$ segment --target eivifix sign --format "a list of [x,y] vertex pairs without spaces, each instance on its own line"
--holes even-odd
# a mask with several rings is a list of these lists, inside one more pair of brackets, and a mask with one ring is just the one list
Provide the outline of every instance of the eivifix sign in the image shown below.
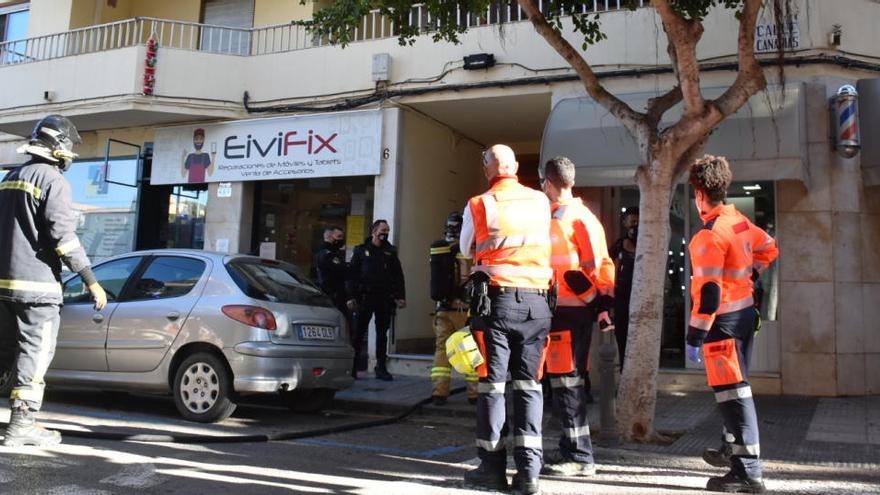
[[151,179],[151,184],[175,184],[217,182],[228,182],[364,175],[379,175],[381,163],[382,115],[381,110],[370,110],[329,114],[235,121],[208,125],[195,125],[164,128],[156,130]]

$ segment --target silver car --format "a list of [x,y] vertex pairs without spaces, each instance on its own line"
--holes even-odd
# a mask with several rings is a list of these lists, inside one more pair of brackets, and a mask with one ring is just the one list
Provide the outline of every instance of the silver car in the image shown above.
[[346,320],[329,299],[292,264],[241,255],[228,255],[197,250],[154,250],[125,254],[102,261],[93,268],[96,277],[108,294],[108,305],[97,313],[79,276],[65,280],[62,319],[55,356],[47,377],[47,383],[95,387],[99,389],[172,393],[179,413],[186,419],[201,422],[215,422],[226,418],[235,410],[234,394],[281,393],[291,408],[300,411],[316,411],[328,403],[336,391],[351,386],[353,357]]

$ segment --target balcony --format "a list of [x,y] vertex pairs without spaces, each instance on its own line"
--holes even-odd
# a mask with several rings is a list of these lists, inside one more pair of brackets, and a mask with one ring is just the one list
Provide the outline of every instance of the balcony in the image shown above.
[[[525,15],[514,2],[495,2],[482,14],[458,12],[458,23],[473,28],[507,25],[501,41],[496,30],[472,28],[459,46],[431,43],[428,37],[419,38],[417,51],[397,45],[398,25],[374,10],[349,34],[352,44],[345,52],[331,46],[328,39],[311,35],[303,26],[291,24],[245,29],[153,18],[135,18],[28,39],[0,42],[0,132],[23,135],[35,121],[50,110],[70,114],[83,130],[163,124],[191,120],[245,118],[242,96],[245,90],[259,100],[269,101],[340,92],[355,92],[375,89],[370,77],[371,53],[392,53],[396,81],[436,72],[438,60],[460,60],[461,55],[481,50],[488,44],[509,51],[518,31],[532,31]],[[160,43],[154,95],[142,94],[147,41],[154,38]],[[540,67],[554,58],[550,48],[542,46],[530,46],[526,54],[517,54],[518,61]],[[407,22],[428,35],[436,24],[422,4],[411,8]],[[594,0],[581,6],[584,13],[622,10],[622,0]],[[463,80],[476,80],[473,74],[455,76]],[[485,73],[476,79],[486,80]],[[549,2],[541,2],[543,10]]]

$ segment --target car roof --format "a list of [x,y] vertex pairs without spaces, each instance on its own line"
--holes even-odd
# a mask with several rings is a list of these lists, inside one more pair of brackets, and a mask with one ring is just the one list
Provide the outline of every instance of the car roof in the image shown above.
[[165,255],[194,255],[204,257],[223,262],[229,259],[238,258],[245,258],[260,259],[259,257],[243,254],[234,254],[198,249],[165,248],[153,249],[121,253],[108,258],[106,260],[132,256]]

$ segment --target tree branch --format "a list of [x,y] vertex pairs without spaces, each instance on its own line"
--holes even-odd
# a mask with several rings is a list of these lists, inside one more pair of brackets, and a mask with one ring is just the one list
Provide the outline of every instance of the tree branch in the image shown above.
[[670,109],[682,100],[683,96],[680,86],[677,85],[666,93],[660,96],[648,100],[646,115],[646,120],[647,124],[652,130],[656,130],[664,114]]
[[680,85],[684,103],[684,116],[691,116],[703,113],[705,104],[700,87],[700,69],[696,49],[703,33],[702,24],[698,21],[684,19],[681,15],[674,11],[668,0],[651,0],[652,4],[660,16],[668,41],[667,49]]
[[594,71],[577,50],[557,31],[550,25],[533,0],[517,0],[519,4],[527,15],[537,33],[541,35],[555,51],[565,59],[576,72],[584,85],[588,94],[598,103],[613,115],[618,118],[636,140],[641,142],[647,134],[644,121],[645,115],[636,111],[624,102],[606,90],[601,84]]
[[738,110],[752,96],[766,87],[766,79],[754,52],[754,34],[758,15],[762,5],[762,0],[746,0],[741,14],[738,41],[738,54],[739,70],[736,80],[719,98],[712,102],[719,114],[712,119],[711,127]]

